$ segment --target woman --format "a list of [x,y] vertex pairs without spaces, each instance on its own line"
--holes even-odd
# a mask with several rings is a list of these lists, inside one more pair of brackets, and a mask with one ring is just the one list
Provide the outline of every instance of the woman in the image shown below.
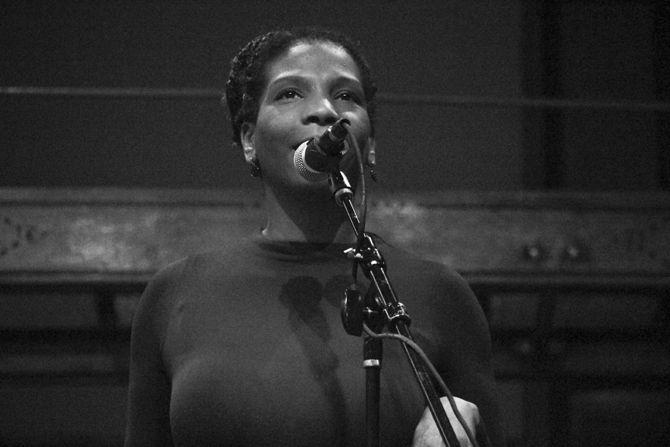
[[[341,253],[354,240],[343,210],[334,203],[327,181],[307,181],[298,174],[293,163],[294,150],[304,141],[320,135],[340,118],[349,120],[348,132],[368,158],[374,156],[373,112],[375,87],[367,64],[356,47],[342,36],[322,30],[276,31],[255,38],[234,58],[226,92],[236,145],[241,148],[253,174],[262,180],[267,220],[263,229],[234,247],[190,257],[163,269],[145,290],[133,323],[126,445],[338,445],[363,445],[365,441],[364,412],[364,377],[361,366],[362,340],[344,333],[338,305],[351,279],[351,264]],[[494,443],[500,432],[493,396],[488,328],[473,294],[459,277],[436,264],[418,260],[390,247],[381,246],[394,287],[412,313],[414,335],[447,380],[472,428],[477,430],[478,405]],[[381,411],[383,445],[439,445],[439,439],[400,346],[386,342],[382,372]],[[355,185],[358,171],[353,150],[348,150],[340,166]]]

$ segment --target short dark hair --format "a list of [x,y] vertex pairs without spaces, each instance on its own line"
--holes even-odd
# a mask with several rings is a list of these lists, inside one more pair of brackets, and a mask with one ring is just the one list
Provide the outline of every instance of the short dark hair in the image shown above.
[[266,83],[265,74],[266,66],[275,58],[287,50],[294,44],[301,41],[316,42],[331,42],[345,49],[357,65],[361,73],[361,80],[372,128],[374,128],[373,120],[375,107],[374,98],[377,89],[368,63],[363,55],[359,44],[353,41],[344,35],[331,30],[320,28],[298,28],[291,30],[283,30],[273,31],[257,36],[245,45],[232,60],[230,73],[226,84],[225,97],[229,112],[233,133],[233,139],[234,143],[240,144],[240,130],[243,122],[256,122],[261,96]]

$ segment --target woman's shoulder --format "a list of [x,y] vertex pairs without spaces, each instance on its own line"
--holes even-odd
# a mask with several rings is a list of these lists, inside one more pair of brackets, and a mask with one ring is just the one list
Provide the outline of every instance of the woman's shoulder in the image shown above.
[[452,267],[438,260],[426,258],[418,254],[401,249],[382,245],[383,253],[387,271],[390,279],[401,299],[412,309],[431,310],[431,318],[439,314],[447,314],[458,315],[469,321],[482,321],[483,315],[479,301],[467,281]]
[[161,309],[165,309],[166,305],[166,298],[170,296],[172,291],[179,285],[189,258],[183,258],[172,262],[159,269],[148,282],[140,298],[135,318],[144,318],[154,320],[159,319],[162,314]]
[[134,332],[151,331],[156,335],[164,333],[172,312],[176,305],[195,290],[200,290],[215,279],[220,279],[225,276],[227,267],[234,262],[235,257],[226,249],[214,249],[214,250],[195,253],[173,261],[165,265],[156,272],[148,282],[136,306],[133,319],[133,328]]
[[420,279],[429,281],[433,283],[437,282],[445,284],[449,284],[453,287],[469,290],[467,283],[459,273],[450,266],[438,260],[429,258],[391,245],[381,239],[379,243],[388,270],[395,275],[409,276],[417,280]]
[[241,239],[224,246],[215,246],[208,250],[195,252],[172,262],[159,269],[151,280],[158,286],[169,286],[179,282],[201,279],[209,274],[221,274],[223,270],[229,270],[253,261],[257,246],[253,239]]

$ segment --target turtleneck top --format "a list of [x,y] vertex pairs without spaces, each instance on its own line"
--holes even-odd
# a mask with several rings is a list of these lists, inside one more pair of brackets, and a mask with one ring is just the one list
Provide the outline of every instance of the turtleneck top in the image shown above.
[[[259,236],[240,241],[235,247],[192,256],[175,263],[160,271],[145,289],[133,322],[126,445],[227,446],[356,446],[365,444],[365,372],[363,366],[363,338],[346,334],[341,323],[340,308],[345,289],[352,283],[351,262],[342,254],[346,246],[269,242]],[[393,288],[412,319],[411,328],[415,340],[427,353],[455,395],[478,404],[484,417],[494,417],[488,328],[479,304],[462,278],[438,263],[424,261],[382,243],[380,247]],[[381,433],[383,446],[408,446],[425,405],[419,388],[398,341],[384,341],[381,374]]]

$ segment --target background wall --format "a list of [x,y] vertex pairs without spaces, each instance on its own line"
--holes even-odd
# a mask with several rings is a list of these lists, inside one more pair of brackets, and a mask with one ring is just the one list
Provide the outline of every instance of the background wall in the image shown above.
[[[318,24],[337,28],[361,40],[378,75],[380,90],[387,94],[450,94],[517,95],[520,87],[519,50],[519,3],[476,2],[465,7],[453,2],[410,2],[392,1],[323,3],[303,1],[277,3],[257,0],[244,2],[110,2],[99,5],[85,2],[17,2],[6,7],[1,39],[8,44],[1,63],[4,86],[168,88],[200,88],[214,93],[197,98],[173,99],[10,96],[2,99],[3,140],[2,185],[238,186],[251,184],[241,155],[229,150],[230,130],[217,93],[223,89],[230,60],[241,45],[260,32],[278,27]],[[399,188],[512,187],[519,186],[519,121],[517,113],[381,101],[378,127],[381,169],[389,184]],[[505,169],[482,162],[498,156]]]
[[[614,1],[528,2],[522,0],[461,2],[451,1],[342,1],[337,3],[304,1],[274,2],[255,0],[243,2],[89,2],[3,1],[0,34],[4,54],[0,61],[0,118],[1,122],[0,186],[79,186],[102,185],[179,187],[252,186],[240,154],[231,151],[226,112],[219,102],[231,57],[248,39],[262,31],[282,26],[321,24],[337,28],[362,41],[377,75],[381,93],[378,125],[380,169],[384,188],[395,190],[436,190],[451,189],[502,190],[562,188],[575,189],[667,189],[667,159],[659,154],[667,141],[658,120],[667,118],[667,113],[587,106],[557,107],[523,98],[566,98],[606,102],[616,100],[655,102],[668,92],[661,82],[668,68],[659,63],[668,25],[663,2]],[[63,87],[93,89],[81,94],[13,94],[8,87]],[[184,95],[163,94],[179,88]]]

